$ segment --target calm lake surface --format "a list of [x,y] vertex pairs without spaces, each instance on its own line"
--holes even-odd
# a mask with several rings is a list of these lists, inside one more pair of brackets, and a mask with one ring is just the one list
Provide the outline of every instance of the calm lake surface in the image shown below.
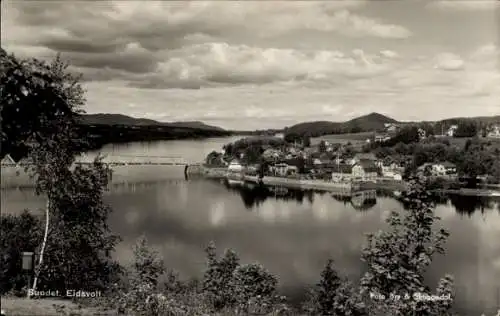
[[[389,197],[378,197],[375,205],[363,210],[356,209],[349,203],[339,201],[327,194],[291,192],[285,197],[276,197],[272,194],[248,190],[229,189],[219,182],[199,180],[185,181],[182,167],[157,167],[156,173],[163,173],[165,180],[146,184],[135,184],[132,175],[129,184],[115,186],[105,197],[114,210],[110,220],[111,228],[123,238],[123,242],[117,247],[116,256],[124,264],[130,262],[132,245],[141,234],[145,234],[153,245],[159,249],[168,267],[178,271],[183,278],[202,277],[205,262],[204,247],[213,239],[219,249],[232,248],[239,253],[243,262],[260,262],[280,279],[282,291],[293,298],[300,298],[306,287],[316,282],[327,259],[333,258],[341,272],[356,280],[363,271],[363,264],[360,260],[361,249],[365,240],[364,233],[376,231],[385,227],[384,220],[391,210],[402,210],[401,203]],[[439,278],[448,272],[455,276],[457,291],[457,305],[464,315],[480,315],[482,311],[494,315],[500,306],[500,213],[498,200],[472,197],[454,197],[436,207],[436,213],[442,217],[441,225],[450,230],[451,236],[446,245],[447,255],[436,257],[429,270],[428,277],[429,285],[434,286]],[[219,138],[207,140],[173,141],[106,146],[101,152],[117,155],[181,156],[190,162],[200,162],[211,150],[219,150],[221,146],[236,138]],[[1,213],[19,213],[25,208],[42,214],[43,198],[34,196],[30,189],[17,190],[2,190]]]

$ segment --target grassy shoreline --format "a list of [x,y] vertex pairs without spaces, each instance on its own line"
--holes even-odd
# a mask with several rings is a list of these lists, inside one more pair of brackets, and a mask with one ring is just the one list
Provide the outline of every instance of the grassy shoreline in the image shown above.
[[48,298],[38,299],[22,297],[10,297],[8,296],[0,298],[1,307],[6,316],[54,316],[58,315],[89,316],[107,316],[118,315],[117,311],[107,310],[97,307],[93,307],[83,306],[69,300],[57,298]]

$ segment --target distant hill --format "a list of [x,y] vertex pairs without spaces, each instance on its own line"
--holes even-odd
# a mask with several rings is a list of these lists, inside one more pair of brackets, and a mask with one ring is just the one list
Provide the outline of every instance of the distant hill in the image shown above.
[[466,117],[458,117],[435,121],[421,121],[419,122],[399,121],[381,114],[373,112],[369,114],[343,122],[319,121],[300,123],[292,126],[285,129],[285,134],[288,135],[300,136],[307,135],[311,137],[316,137],[333,134],[355,133],[380,131],[384,130],[384,124],[391,123],[402,125],[415,124],[420,124],[424,123],[433,125],[439,129],[448,127],[453,124],[457,124],[461,121],[474,121],[477,125],[500,124],[500,115],[494,116]]
[[97,113],[99,114],[85,114],[81,115],[82,123],[86,125],[103,125],[142,126],[147,126],[154,127],[152,126],[164,127],[181,128],[217,131],[225,131],[224,129],[219,127],[208,125],[202,122],[198,121],[174,122],[160,122],[155,120],[143,118],[135,118],[121,114]]
[[80,115],[79,120],[78,132],[82,138],[89,140],[89,149],[98,149],[106,144],[115,143],[122,143],[148,141],[173,140],[178,139],[197,139],[211,137],[222,137],[229,136],[233,133],[218,127],[208,125],[202,122],[195,121],[181,122],[160,122],[155,120],[142,118],[135,118],[120,114],[108,114],[100,113],[98,114],[86,114]]
[[380,130],[384,129],[384,124],[389,123],[399,123],[394,119],[378,113],[372,113],[344,122],[318,121],[301,123],[291,126],[285,130],[285,134],[306,135],[313,137],[317,137],[330,134],[352,133],[374,131]]
[[394,119],[384,115],[374,112],[367,115],[355,118],[344,123],[343,122],[344,128],[358,128],[363,130],[361,131],[372,131],[377,130],[384,129],[384,124],[389,123],[398,123],[398,121]]

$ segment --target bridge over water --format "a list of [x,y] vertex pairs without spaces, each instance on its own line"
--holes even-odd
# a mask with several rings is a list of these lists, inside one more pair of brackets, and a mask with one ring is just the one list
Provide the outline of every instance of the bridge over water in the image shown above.
[[[161,165],[180,166],[184,166],[190,164],[188,160],[180,156],[164,156],[142,155],[126,155],[122,154],[118,155],[112,154],[103,155],[103,162],[110,166],[116,166],[153,165]],[[94,159],[97,155],[89,155],[85,154],[81,156],[76,158],[76,163],[85,164],[92,163]]]
[[[102,161],[112,169],[112,177],[110,185],[125,183],[138,183],[162,181],[172,179],[184,179],[185,167],[189,165],[196,165],[197,163],[191,162],[182,157],[176,156],[127,155],[120,155],[108,154],[103,156]],[[20,187],[29,187],[34,185],[34,181],[26,171],[25,173],[25,167],[29,166],[30,162],[26,160],[17,162],[3,158],[1,166],[1,188],[4,189]],[[75,165],[90,165],[98,154],[85,154],[75,159]]]

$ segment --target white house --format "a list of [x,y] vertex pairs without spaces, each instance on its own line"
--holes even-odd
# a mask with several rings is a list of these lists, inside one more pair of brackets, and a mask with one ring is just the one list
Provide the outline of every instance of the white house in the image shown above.
[[239,160],[235,159],[236,160],[231,161],[227,169],[226,177],[228,181],[229,184],[243,184],[243,178],[245,170],[245,167],[241,164]]
[[457,173],[457,169],[455,164],[445,161],[447,162],[443,162],[433,165],[437,168],[442,172],[443,170],[445,175],[454,175]]
[[458,129],[458,125],[451,125],[447,131],[447,136],[453,137],[454,136],[457,129]]
[[392,138],[388,135],[376,135],[374,140],[376,141],[374,142],[384,142],[389,140]]
[[420,128],[419,127],[418,132],[420,140],[425,139],[427,137],[427,133],[424,129]]
[[313,164],[318,166],[323,164],[323,162],[318,158],[314,158],[313,160]]
[[362,161],[352,166],[352,177],[354,180],[358,180],[367,181],[374,180],[378,177],[378,173],[379,169],[374,163],[371,163],[366,161]]
[[441,162],[439,163],[426,163],[418,168],[418,170],[423,171],[427,169],[429,169],[430,173],[434,176],[456,175],[457,170],[455,165],[449,162]]
[[496,125],[495,126],[494,125],[492,129],[487,135],[487,137],[496,138],[500,138],[500,126]]
[[294,174],[298,173],[298,168],[295,166],[289,165],[286,163],[279,163],[269,167],[270,171],[270,172],[278,176],[285,177],[290,174]]
[[394,123],[384,123],[384,125],[386,132],[393,133],[397,131],[398,129],[398,125]]

